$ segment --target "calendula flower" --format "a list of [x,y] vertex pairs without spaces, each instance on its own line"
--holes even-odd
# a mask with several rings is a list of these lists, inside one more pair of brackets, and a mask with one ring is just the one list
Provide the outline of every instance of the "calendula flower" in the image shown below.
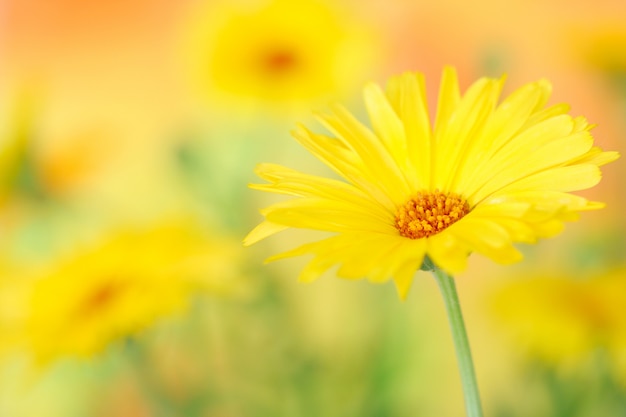
[[11,321],[18,347],[31,353],[42,364],[62,356],[88,357],[101,351],[110,343],[135,334],[148,327],[161,318],[182,312],[193,294],[203,292],[217,293],[227,291],[229,285],[235,285],[235,263],[236,253],[228,240],[208,239],[187,224],[173,223],[141,231],[122,231],[91,247],[78,250],[70,255],[41,266],[28,275],[24,269],[15,271],[14,281],[29,282],[21,287],[20,296],[23,301],[19,307],[21,313],[12,313],[22,318]]
[[626,282],[624,278],[626,271],[623,266],[584,278],[574,279],[561,273],[551,274],[539,273],[529,278],[517,279],[502,286],[490,294],[491,315],[505,328],[513,343],[524,348],[530,356],[537,357],[551,364],[557,364],[574,359],[580,359],[600,348],[607,350],[616,362],[626,362],[626,324],[623,319],[623,307],[626,303]]
[[452,274],[466,270],[468,254],[476,252],[504,264],[518,261],[523,257],[513,243],[535,243],[537,239],[557,235],[565,222],[577,219],[578,212],[602,208],[602,204],[569,193],[593,187],[601,180],[600,166],[618,158],[617,152],[604,152],[594,145],[590,124],[582,117],[572,117],[566,104],[546,106],[551,92],[551,85],[544,80],[527,84],[499,102],[504,79],[480,78],[461,95],[455,69],[448,67],[443,70],[436,116],[432,125],[427,103],[424,76],[419,73],[407,73],[391,78],[385,90],[373,83],[365,86],[364,99],[372,126],[365,126],[341,105],[333,105],[331,113],[317,118],[333,135],[318,134],[301,125],[293,134],[299,142],[340,176],[342,180],[309,175],[274,164],[260,164],[255,172],[269,184],[252,184],[254,189],[300,197],[278,203],[262,210],[265,220],[246,237],[245,244],[251,244],[280,231],[293,227],[335,233],[331,236],[274,256],[270,260],[309,254],[314,257],[299,276],[302,281],[313,280],[332,266],[339,265],[337,275],[346,278],[367,278],[377,283],[394,278],[401,298],[406,296],[414,274],[427,258],[445,272]]
[[612,76],[624,76],[626,73],[626,57],[623,52],[626,45],[626,30],[623,24],[623,17],[615,20],[605,20],[596,25],[570,28],[568,35],[569,45],[578,59],[587,66],[605,73]]
[[242,2],[212,3],[207,11],[198,11],[191,26],[198,29],[192,31],[188,54],[193,68],[193,77],[200,88],[206,91],[208,97],[222,92],[233,98],[259,100],[265,103],[306,103],[360,82],[359,77],[365,76],[365,68],[373,68],[372,52],[376,43],[364,25],[351,25],[352,17],[343,14],[323,0],[308,0],[295,2],[287,0],[273,0],[265,2]]

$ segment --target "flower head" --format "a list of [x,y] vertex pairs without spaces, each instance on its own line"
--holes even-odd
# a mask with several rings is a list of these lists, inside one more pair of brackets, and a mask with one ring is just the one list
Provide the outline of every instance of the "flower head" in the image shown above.
[[311,253],[315,257],[302,272],[301,280],[310,281],[332,266],[339,265],[338,275],[347,278],[367,278],[378,283],[393,277],[402,298],[406,296],[413,276],[427,256],[439,267],[450,273],[464,271],[469,253],[477,252],[501,263],[517,262],[523,257],[514,246],[515,242],[534,243],[539,238],[554,236],[562,230],[563,222],[576,219],[579,211],[598,209],[604,205],[569,193],[595,186],[601,178],[599,166],[617,158],[619,154],[594,147],[590,124],[583,118],[568,115],[569,106],[562,104],[545,107],[552,87],[544,80],[524,85],[498,104],[504,79],[478,79],[462,96],[454,68],[445,68],[441,83],[436,118],[432,127],[427,103],[423,76],[419,73],[407,73],[391,78],[385,91],[375,84],[366,85],[364,97],[372,128],[365,126],[340,105],[333,106],[331,115],[319,115],[319,120],[334,136],[317,134],[302,126],[293,134],[300,143],[343,178],[339,180],[310,175],[273,164],[259,164],[256,173],[270,184],[252,184],[251,188],[300,197],[272,205],[262,211],[266,219],[247,236],[245,243],[250,244],[289,227],[331,232],[335,235],[270,258],[274,259]]
[[626,30],[623,24],[623,17],[616,20],[603,20],[591,26],[587,25],[583,27],[575,27],[571,29],[571,36],[566,37],[570,42],[570,47],[577,58],[584,64],[596,70],[602,71],[609,75],[623,77],[626,72],[626,57],[623,52],[626,45]]
[[271,0],[260,2],[225,2],[222,8],[219,3],[212,2],[209,12],[198,11],[198,23],[190,26],[199,28],[190,35],[189,55],[193,69],[193,79],[212,96],[219,92],[240,99],[260,100],[266,104],[309,102],[324,97],[348,85],[353,85],[359,74],[365,75],[365,68],[373,68],[372,50],[374,43],[363,25],[351,25],[349,16],[345,16],[323,0],[308,0],[296,2],[285,0]]
[[588,279],[574,279],[563,274],[542,274],[515,280],[507,283],[490,294],[492,310],[491,315],[506,329],[506,333],[512,337],[512,342],[527,349],[528,353],[549,363],[557,364],[563,360],[584,358],[598,348],[605,348],[617,362],[626,360],[626,324],[623,319],[623,307],[626,302],[626,282],[624,278],[626,271],[621,266],[593,276]]
[[97,354],[114,341],[131,336],[154,324],[158,319],[183,312],[192,294],[207,291],[211,293],[229,291],[228,285],[233,286],[235,252],[229,241],[209,239],[186,224],[173,223],[141,231],[122,231],[89,248],[83,249],[31,271],[24,268],[13,268],[13,280],[25,283],[12,293],[15,305],[10,320],[5,318],[3,330],[10,328],[14,347],[28,351],[42,364],[66,355],[84,357]]

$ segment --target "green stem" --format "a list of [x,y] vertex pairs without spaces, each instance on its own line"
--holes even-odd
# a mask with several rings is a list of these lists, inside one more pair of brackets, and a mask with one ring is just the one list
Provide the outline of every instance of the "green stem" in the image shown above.
[[446,309],[455,347],[464,395],[467,414],[468,417],[482,417],[482,410],[470,348],[460,306],[454,279],[432,264],[432,271],[441,291]]

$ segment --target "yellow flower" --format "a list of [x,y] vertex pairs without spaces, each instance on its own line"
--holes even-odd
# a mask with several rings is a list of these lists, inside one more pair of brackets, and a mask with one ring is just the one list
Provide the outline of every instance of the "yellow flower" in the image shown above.
[[360,25],[350,25],[350,16],[344,16],[322,0],[291,1],[287,0],[269,0],[271,1],[234,2],[212,4],[208,11],[198,11],[197,24],[190,25],[197,28],[192,34],[188,53],[192,62],[194,78],[210,97],[221,91],[235,97],[257,99],[267,102],[284,103],[309,102],[349,85],[358,85],[366,70],[373,68],[374,41]]
[[583,61],[583,63],[595,69],[603,71],[611,75],[624,75],[626,72],[626,54],[623,52],[626,47],[626,30],[624,27],[623,18],[616,20],[608,20],[599,22],[592,26],[576,27],[572,28],[568,34],[569,45],[576,57]]
[[394,278],[401,297],[406,296],[414,274],[427,256],[438,266],[449,273],[458,273],[466,268],[468,253],[477,252],[503,264],[519,261],[522,257],[513,242],[534,243],[538,238],[552,236],[560,232],[564,222],[576,219],[579,211],[602,208],[602,204],[568,193],[597,185],[601,176],[599,166],[617,158],[619,154],[594,147],[589,125],[583,117],[571,118],[566,104],[545,107],[551,91],[550,83],[542,80],[522,86],[498,105],[498,100],[504,79],[481,78],[461,96],[455,70],[447,67],[443,72],[436,119],[432,128],[426,101],[426,91],[422,73],[407,73],[391,78],[385,91],[375,84],[367,85],[363,94],[373,129],[366,127],[341,106],[335,104],[330,115],[320,115],[319,120],[335,137],[314,133],[302,126],[293,134],[300,143],[342,177],[345,181],[308,175],[274,164],[259,164],[256,174],[271,183],[250,185],[255,189],[300,197],[275,204],[261,211],[266,219],[247,236],[244,244],[251,244],[289,227],[331,232],[335,235],[273,257],[268,260],[307,254],[315,255],[299,277],[309,282],[331,266],[339,264],[338,275],[347,278],[366,277],[377,283]]
[[623,319],[624,304],[626,306],[626,291],[625,268],[611,270],[606,273],[585,279],[573,279],[567,276],[543,274],[529,278],[514,280],[490,294],[493,317],[503,326],[516,345],[524,347],[531,354],[551,363],[556,363],[575,358],[581,359],[599,347],[605,348],[617,362],[626,360],[626,323]]
[[[168,224],[144,231],[124,231],[113,236],[95,246],[78,251],[65,258],[39,268],[33,273],[27,290],[22,289],[23,299],[18,341],[42,364],[64,355],[90,356],[104,349],[110,342],[135,334],[152,324],[160,318],[181,312],[186,306],[190,295],[200,291],[224,291],[233,283],[235,254],[232,244],[224,240],[208,240],[188,225],[180,224]],[[24,280],[24,276],[15,276],[16,280]],[[19,328],[13,322],[13,329]]]

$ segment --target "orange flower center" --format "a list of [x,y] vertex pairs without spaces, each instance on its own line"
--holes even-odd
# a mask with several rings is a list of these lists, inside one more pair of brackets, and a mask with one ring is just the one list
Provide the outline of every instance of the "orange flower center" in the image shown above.
[[88,295],[79,308],[79,315],[82,317],[88,317],[99,314],[104,310],[107,310],[114,303],[116,299],[120,297],[125,289],[126,285],[121,283],[107,282]]
[[284,76],[293,71],[299,66],[299,60],[297,55],[291,50],[287,48],[276,48],[263,55],[262,60],[262,69],[265,73],[267,75],[271,77],[277,77]]
[[431,236],[442,231],[465,216],[470,210],[469,206],[464,198],[454,193],[443,193],[437,190],[433,192],[419,192],[404,204],[397,209],[395,219],[395,226],[398,230],[401,236],[413,239],[417,239]]

